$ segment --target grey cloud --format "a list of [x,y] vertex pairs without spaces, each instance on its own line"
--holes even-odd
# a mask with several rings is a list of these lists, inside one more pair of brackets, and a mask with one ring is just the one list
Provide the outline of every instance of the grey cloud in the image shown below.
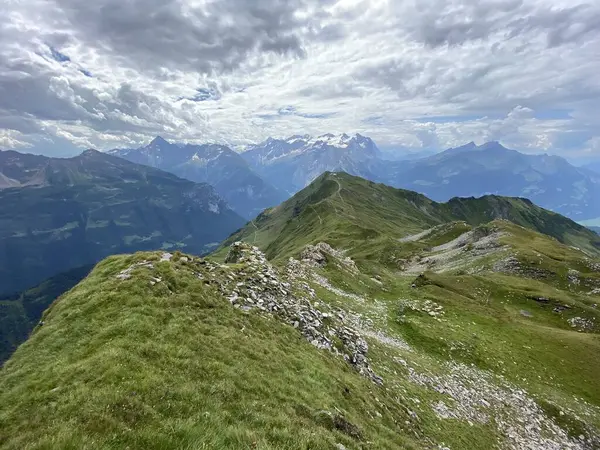
[[[335,0],[217,0],[192,10],[184,0],[103,0],[84,2],[77,0],[23,0],[9,5],[17,11],[0,20],[0,130],[15,130],[4,139],[57,134],[76,143],[129,139],[142,140],[159,133],[177,140],[219,138],[232,141],[258,139],[292,128],[325,126],[334,129],[368,126],[368,133],[391,140],[401,135],[426,147],[446,144],[450,135],[471,141],[473,132],[489,125],[489,133],[518,135],[520,122],[535,122],[529,117],[515,117],[524,111],[516,111],[501,125],[493,117],[504,117],[519,104],[532,109],[555,108],[583,111],[569,126],[597,130],[597,104],[600,94],[593,44],[600,41],[600,4],[570,5],[564,0],[449,0],[372,2],[365,0],[355,6],[324,8]],[[399,123],[407,118],[421,115],[460,117],[454,125]],[[464,117],[484,117],[480,122]],[[296,105],[296,109],[278,107],[283,105]]]
[[0,55],[0,129],[16,130],[26,135],[44,132],[40,122],[45,121],[65,123],[82,123],[96,131],[134,132],[141,131],[152,133],[161,128],[178,126],[173,120],[172,106],[163,102],[156,97],[139,92],[130,84],[123,84],[114,92],[101,92],[80,86],[74,81],[45,67],[26,60],[11,61]]
[[471,40],[484,39],[494,32],[500,24],[503,15],[514,13],[524,4],[521,0],[492,1],[488,0],[479,1],[475,0],[455,1],[439,0],[424,2],[419,2],[415,11],[410,11],[411,16],[407,22],[407,29],[412,38],[432,47],[444,45],[459,45]]
[[596,4],[581,4],[558,9],[548,2],[534,3],[530,1],[517,0],[435,0],[426,2],[419,2],[415,10],[409,10],[406,29],[412,38],[434,48],[444,45],[460,45],[470,41],[487,39],[497,32],[506,39],[511,39],[528,32],[546,33],[548,46],[556,46],[580,40],[592,33],[600,33],[600,6]]
[[227,0],[206,3],[202,8],[188,8],[180,0],[103,0],[91,2],[82,2],[78,0],[55,0],[58,8],[65,16],[77,39],[93,47],[109,52],[124,64],[140,67],[146,70],[156,70],[164,66],[173,69],[191,69],[207,73],[217,73],[237,68],[254,52],[270,52],[301,57],[305,55],[300,31],[309,24],[310,19],[298,19],[296,12],[310,2],[306,0]]
[[508,25],[510,32],[510,37],[533,30],[544,30],[547,34],[547,40],[548,46],[553,47],[580,40],[593,33],[600,33],[600,7],[589,4],[585,4],[562,9],[549,9],[541,10],[536,14],[516,19]]
[[69,89],[69,86],[60,86],[60,81],[54,79],[52,74],[37,66],[26,61],[11,62],[0,59],[0,110],[19,115],[29,115],[41,120],[74,120],[81,119],[84,112],[66,96],[64,90],[60,92],[61,87]]

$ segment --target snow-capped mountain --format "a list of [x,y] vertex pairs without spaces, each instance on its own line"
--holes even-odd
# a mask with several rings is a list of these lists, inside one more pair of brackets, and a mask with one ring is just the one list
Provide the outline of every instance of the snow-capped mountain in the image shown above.
[[145,148],[131,150],[120,150],[116,153],[132,161],[164,169],[194,181],[203,181],[214,185],[218,193],[228,201],[236,212],[249,217],[302,189],[325,171],[341,171],[395,187],[418,191],[437,201],[446,201],[453,197],[478,197],[488,194],[528,198],[540,206],[558,212],[575,220],[586,220],[600,217],[600,174],[587,169],[573,166],[563,158],[547,155],[529,155],[505,148],[499,142],[489,142],[479,146],[472,142],[431,156],[409,161],[387,161],[371,138],[360,135],[340,135],[326,134],[321,136],[296,135],[285,139],[270,138],[240,154],[220,145],[178,146],[158,138]]
[[371,170],[371,162],[379,161],[380,153],[372,139],[356,134],[352,136],[345,134],[337,135],[325,134],[317,137],[295,135],[285,139],[276,139],[270,138],[259,144],[251,147],[242,155],[258,173],[273,184],[291,194],[298,191],[306,186],[325,171],[343,171],[351,174],[371,178],[375,177]]
[[205,182],[212,185],[220,196],[224,198],[234,211],[247,218],[252,218],[266,208],[276,205],[285,199],[285,195],[263,179],[249,167],[248,163],[237,153],[225,146],[216,144],[194,145],[180,145],[171,143],[160,137],[156,137],[149,145],[136,149],[116,149],[108,152],[133,162],[159,168],[195,182]]

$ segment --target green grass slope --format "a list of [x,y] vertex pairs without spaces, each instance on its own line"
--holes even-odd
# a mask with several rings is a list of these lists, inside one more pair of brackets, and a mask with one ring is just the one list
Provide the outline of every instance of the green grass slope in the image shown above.
[[[199,272],[209,276],[200,260],[159,262],[160,254],[117,255],[104,261],[82,282],[49,309],[29,340],[21,346],[0,372],[0,447],[5,449],[56,448],[233,449],[254,448],[267,449],[333,448],[339,443],[349,446],[369,444],[373,448],[416,448],[414,432],[405,424],[412,420],[400,404],[395,404],[392,395],[355,371],[340,358],[316,349],[292,327],[271,318],[234,309],[215,287],[199,278]],[[136,269],[131,279],[119,280],[116,274],[142,260],[153,262],[156,270]]]
[[[160,252],[110,257],[44,313],[43,322],[0,370],[0,448],[295,449],[563,449],[586,450],[600,448],[600,308],[600,262],[585,234],[561,217],[532,207],[524,200],[489,198],[482,203],[438,204],[422,196],[340,174],[326,174],[289,201],[266,212],[230,239],[250,241],[265,251],[271,262],[245,244],[237,245],[253,257],[241,259],[224,247],[211,258],[203,259],[175,254],[166,262]],[[314,306],[306,316],[286,303],[276,304],[269,292],[306,299]],[[348,352],[346,328],[359,337],[364,353]],[[315,330],[325,330],[331,345],[320,349]],[[581,241],[577,249],[565,234],[565,227]],[[365,357],[369,371],[357,370]]]
[[395,239],[436,225],[454,221],[464,221],[472,225],[480,225],[496,219],[504,219],[553,237],[565,244],[579,247],[593,255],[600,255],[600,237],[591,231],[567,218],[538,207],[525,199],[490,196],[477,199],[473,198],[452,199],[447,203],[436,203],[415,192],[392,188],[343,173],[326,172],[306,188],[281,205],[267,210],[226,241],[225,246],[239,239],[255,244],[264,249],[269,257],[283,258],[292,255],[308,243],[319,240],[327,241],[333,245],[352,241],[357,245],[363,245],[366,241],[370,247],[378,240],[387,237]]

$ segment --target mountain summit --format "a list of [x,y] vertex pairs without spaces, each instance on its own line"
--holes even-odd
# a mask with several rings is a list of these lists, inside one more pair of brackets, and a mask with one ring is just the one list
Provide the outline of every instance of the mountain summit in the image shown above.
[[337,135],[331,134],[325,134],[317,137],[306,136],[295,136],[285,139],[277,139],[269,138],[265,142],[251,147],[246,151],[242,155],[258,173],[275,185],[291,194],[305,187],[322,173],[326,171],[341,171],[369,178],[375,177],[370,168],[371,163],[377,161],[380,156],[380,152],[375,143],[370,138],[357,134],[350,136],[346,134]]
[[495,140],[478,146],[474,142],[427,157],[402,161],[384,160],[382,154],[371,139],[358,134],[351,136],[326,134],[318,137],[303,135],[292,136],[286,139],[268,139],[262,143],[251,147],[242,155],[261,176],[280,189],[292,194],[303,188],[325,171],[344,172],[396,187],[420,192],[437,201],[446,201],[454,197],[478,197],[489,194],[528,198],[545,208],[558,212],[578,221],[600,218],[600,175],[590,170],[573,166],[566,160],[557,156],[524,154],[507,148]]
[[564,159],[557,156],[541,155],[527,155],[514,150],[507,149],[497,142],[489,142],[479,146],[472,143],[431,156],[420,160],[382,165],[377,174],[377,180],[398,187],[419,191],[435,200],[445,201],[455,196],[465,197],[492,194],[506,196],[516,196],[528,198],[537,204],[577,220],[600,217],[600,176],[591,172],[574,166]]
[[254,172],[239,154],[225,146],[216,144],[194,145],[179,145],[173,144],[160,137],[156,137],[149,145],[134,149],[116,149],[108,152],[113,155],[121,157],[133,162],[161,169],[195,182],[204,182],[212,185],[218,194],[222,196],[235,211],[247,218],[252,218],[264,209],[275,205],[284,199],[284,195]]

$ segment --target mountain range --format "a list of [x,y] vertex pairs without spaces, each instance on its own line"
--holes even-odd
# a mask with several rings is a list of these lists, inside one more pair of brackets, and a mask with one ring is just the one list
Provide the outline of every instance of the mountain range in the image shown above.
[[148,145],[140,148],[130,149],[115,149],[108,153],[124,158],[132,162],[149,166],[170,172],[180,177],[196,182],[207,183],[213,186],[216,191],[229,205],[237,213],[248,219],[253,218],[264,209],[276,205],[286,198],[285,194],[266,182],[254,172],[240,155],[226,146],[214,144],[198,145],[179,145],[170,143],[161,137],[157,137]]
[[526,155],[506,148],[496,142],[490,142],[480,146],[471,143],[459,148],[451,149],[427,158],[390,167],[387,174],[381,172],[381,180],[392,185],[420,191],[433,199],[443,201],[454,196],[478,196],[489,194],[526,197],[539,205],[578,220],[600,217],[600,175],[590,171],[573,166],[564,159],[557,156],[539,155]]
[[382,159],[381,153],[372,140],[357,134],[351,137],[347,135],[336,136],[329,134],[316,138],[305,136],[294,136],[285,140],[270,139],[256,146],[251,147],[242,155],[262,177],[277,187],[292,194],[303,188],[325,171],[341,171],[396,187],[418,191],[437,201],[446,201],[455,196],[467,197],[471,196],[478,197],[490,194],[529,198],[538,205],[560,213],[578,221],[600,217],[600,174],[584,168],[577,168],[559,156],[537,155],[527,155],[504,147],[497,142],[491,142],[478,146],[472,143],[423,158],[406,161],[391,161]]
[[[5,448],[134,448],[381,449],[591,449],[600,448],[600,340],[600,243],[600,237],[569,219],[539,207],[525,199],[490,195],[438,203],[420,194],[341,173],[326,172],[282,204],[266,210],[233,235],[208,257],[160,250],[108,257],[45,311],[28,340],[19,347],[0,371],[0,447]],[[45,291],[43,286],[35,294],[11,300],[26,306]]]
[[353,137],[346,134],[338,135],[327,134],[314,138],[308,135],[302,136],[293,136],[287,139],[276,139],[270,138],[260,144],[249,147],[241,156],[265,179],[286,192],[290,195],[302,189],[325,171],[341,171],[371,179],[376,177],[376,172],[371,170],[371,164],[379,161],[380,153],[375,143],[369,138],[356,133]]
[[89,150],[76,157],[64,159],[22,154],[11,151],[0,152],[0,178],[4,189],[0,189],[0,267],[1,293],[10,294],[29,288],[51,276],[78,267],[92,264],[111,254],[147,249],[174,249],[181,248],[193,253],[202,253],[245,223],[239,215],[232,211],[208,184],[198,184],[178,178],[171,174],[93,150]]

